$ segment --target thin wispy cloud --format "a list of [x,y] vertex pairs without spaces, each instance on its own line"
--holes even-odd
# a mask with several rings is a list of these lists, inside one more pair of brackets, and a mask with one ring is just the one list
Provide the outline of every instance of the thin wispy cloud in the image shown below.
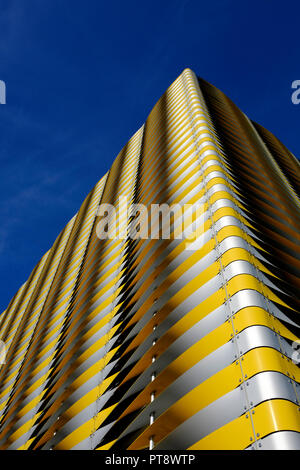
[[[185,67],[191,67],[196,73],[222,89],[250,116],[277,134],[294,153],[300,155],[298,135],[300,108],[291,104],[289,87],[292,80],[300,79],[297,58],[298,31],[297,16],[283,11],[276,4],[257,0],[220,0],[212,4],[191,0],[154,0],[148,4],[137,0],[104,2],[90,0],[84,4],[79,0],[1,0],[0,5],[0,78],[7,84],[7,104],[0,106],[0,275],[0,310],[4,308],[20,285],[25,281],[37,261],[51,245],[62,228],[77,211],[85,196],[108,169],[121,148],[142,123],[158,98]],[[285,36],[278,33],[285,28]],[[295,2],[294,12],[299,8]]]

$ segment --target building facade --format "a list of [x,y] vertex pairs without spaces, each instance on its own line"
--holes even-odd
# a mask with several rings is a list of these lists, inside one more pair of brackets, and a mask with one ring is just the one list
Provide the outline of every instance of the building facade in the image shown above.
[[[300,449],[300,359],[299,348],[300,278],[299,210],[300,180],[299,163],[280,141],[264,128],[248,119],[221,91],[195,75],[186,68],[155,105],[145,123],[126,144],[107,173],[87,196],[79,210],[43,257],[0,317],[0,338],[3,343],[3,363],[0,367],[0,449],[97,449],[102,450],[181,449]],[[141,233],[141,226],[148,227],[149,221],[141,216],[143,209],[163,204],[177,208],[170,213],[169,236],[161,237],[160,212],[154,226],[160,228],[158,236]],[[183,220],[192,238],[176,236]],[[182,215],[179,208],[185,205],[190,208]],[[116,236],[116,224],[124,236]],[[193,211],[194,206],[201,207],[199,213]]]

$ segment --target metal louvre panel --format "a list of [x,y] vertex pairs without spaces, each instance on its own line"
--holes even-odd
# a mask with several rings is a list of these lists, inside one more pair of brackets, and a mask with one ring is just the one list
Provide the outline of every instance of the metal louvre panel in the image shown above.
[[[260,440],[258,443],[258,449],[261,450],[299,450],[300,446],[300,433],[289,431],[282,431],[273,433]],[[253,449],[252,445],[245,450]]]
[[[185,449],[227,423],[242,415],[246,416],[244,411],[248,409],[248,405],[242,385],[236,389],[230,392],[208,406],[196,414],[185,423],[178,427],[177,429],[157,445],[157,450],[164,449],[168,449],[181,448]],[[251,409],[263,401],[277,398],[296,401],[295,395],[287,377],[277,373],[271,372],[267,372],[259,374],[248,380],[247,393],[247,397],[251,404]]]
[[[154,106],[146,121],[120,152],[109,170],[87,197],[81,207],[17,293],[0,319],[0,338],[7,346],[6,363],[0,366],[0,449],[98,449],[102,450],[177,449],[300,449],[300,374],[295,355],[298,343],[300,302],[296,293],[300,289],[299,200],[298,195],[299,166],[290,152],[270,133],[247,118],[222,92],[185,69]],[[131,206],[126,214],[120,196],[127,198],[128,204],[143,204],[150,212],[151,204],[199,205],[202,210],[195,216],[191,207],[186,212],[176,211],[170,225],[170,239],[135,238],[137,216]],[[120,227],[124,236],[99,240],[97,233],[99,204],[109,204],[118,211],[118,219],[111,215],[110,234]],[[196,222],[200,228],[194,241],[174,237],[185,222],[191,232]]]

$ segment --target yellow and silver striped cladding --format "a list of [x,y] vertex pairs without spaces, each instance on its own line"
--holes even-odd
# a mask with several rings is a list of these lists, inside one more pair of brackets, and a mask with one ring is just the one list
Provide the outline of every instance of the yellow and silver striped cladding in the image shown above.
[[[100,450],[181,449],[300,449],[299,367],[295,358],[299,327],[300,250],[299,243],[299,164],[293,155],[268,131],[250,120],[219,90],[186,68],[155,105],[145,123],[123,148],[110,169],[86,198],[79,211],[69,223],[17,293],[0,319],[0,338],[7,346],[6,362],[0,368],[0,449],[96,449]],[[131,203],[154,204],[203,204],[203,230],[193,249],[180,239],[98,239],[96,232],[98,206],[105,203],[118,207],[120,196],[126,196]],[[119,221],[124,230],[130,229],[132,221],[121,208]],[[176,213],[171,228],[175,232]]]

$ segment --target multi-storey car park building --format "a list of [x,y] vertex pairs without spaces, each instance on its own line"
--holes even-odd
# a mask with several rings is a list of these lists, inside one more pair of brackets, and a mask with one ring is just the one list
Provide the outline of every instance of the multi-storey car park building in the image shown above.
[[[299,205],[300,175],[298,161],[276,137],[242,113],[221,91],[186,69],[157,102],[144,124],[128,142],[117,157],[110,170],[87,196],[80,209],[58,237],[53,246],[43,257],[0,317],[0,338],[6,346],[5,362],[0,370],[0,449],[97,449],[101,450],[182,449],[300,449],[300,375],[298,354],[300,287]],[[131,238],[128,233],[136,218],[119,207],[121,195],[136,204],[197,204],[202,206],[201,229],[194,250],[182,239]],[[116,206],[126,236],[100,239],[97,233],[100,203]],[[171,233],[175,231],[177,215],[172,215]]]

